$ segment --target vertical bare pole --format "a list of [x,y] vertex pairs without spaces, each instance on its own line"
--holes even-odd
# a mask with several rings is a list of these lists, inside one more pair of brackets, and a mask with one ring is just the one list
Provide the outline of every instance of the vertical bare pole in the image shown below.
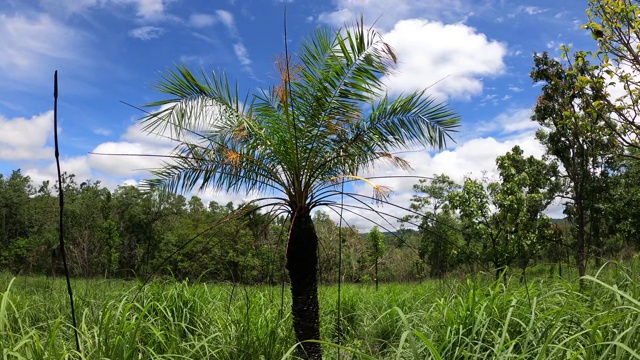
[[[338,280],[337,299],[337,344],[342,346],[343,329],[342,325],[341,308],[341,299],[342,277],[343,239],[342,232],[343,220],[344,198],[344,178],[343,176],[341,186],[341,204],[340,211],[339,230],[339,234],[338,238],[339,244]],[[337,360],[341,360],[341,348],[339,347],[337,349]],[[340,154],[342,160],[342,150]]]
[[70,302],[72,322],[75,337],[76,349],[80,354],[80,347],[76,321],[73,295],[66,258],[66,254],[63,235],[64,231],[63,215],[64,209],[64,199],[62,177],[59,158],[59,152],[57,111],[58,89],[58,74],[57,69],[54,73],[54,132],[55,156],[57,168],[59,199],[59,244],[63,262],[67,286]]

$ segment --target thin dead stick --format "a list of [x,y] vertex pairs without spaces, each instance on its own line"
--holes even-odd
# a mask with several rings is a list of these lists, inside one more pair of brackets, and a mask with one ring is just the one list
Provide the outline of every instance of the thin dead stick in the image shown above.
[[68,267],[66,259],[66,254],[64,242],[64,228],[63,226],[64,200],[62,176],[59,158],[58,126],[57,119],[58,82],[57,69],[54,73],[54,132],[55,154],[57,169],[58,180],[59,208],[59,244],[63,262],[67,287],[70,302],[72,321],[75,338],[77,352],[80,353],[80,346],[77,328],[73,296]]

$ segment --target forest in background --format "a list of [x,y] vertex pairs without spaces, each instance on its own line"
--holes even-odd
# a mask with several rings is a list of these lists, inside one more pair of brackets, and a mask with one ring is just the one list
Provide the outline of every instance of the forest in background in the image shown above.
[[[521,271],[536,263],[554,264],[562,276],[562,265],[576,268],[576,204],[566,203],[566,219],[551,219],[542,212],[567,188],[566,176],[559,172],[556,164],[525,156],[518,146],[497,159],[500,177],[496,181],[469,179],[459,185],[444,174],[417,181],[409,210],[412,215],[395,220],[393,232],[376,227],[368,233],[361,233],[354,227],[340,227],[323,211],[315,212],[314,223],[320,239],[319,278],[322,283],[336,283],[338,278],[340,238],[342,242],[342,280],[346,282],[411,281],[441,277],[452,273],[463,275],[481,271],[498,274],[506,268]],[[251,284],[274,284],[287,280],[283,270],[288,224],[287,218],[266,213],[255,205],[204,203],[199,197],[152,193],[133,186],[121,186],[111,191],[98,182],[88,180],[78,183],[74,175],[63,176],[65,200],[64,220],[67,255],[72,277],[143,278],[152,275],[194,280],[236,282]],[[21,274],[64,275],[58,240],[59,205],[56,185],[46,181],[37,186],[18,169],[8,176],[0,176],[0,270]],[[622,159],[592,172],[591,183],[597,189],[586,207],[585,260],[596,265],[608,260],[629,258],[640,249],[640,200],[640,170],[636,162]]]

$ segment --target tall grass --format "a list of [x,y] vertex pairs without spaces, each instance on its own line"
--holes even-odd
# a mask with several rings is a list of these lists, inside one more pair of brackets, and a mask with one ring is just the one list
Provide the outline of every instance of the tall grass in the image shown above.
[[[370,285],[347,285],[342,288],[341,325],[337,326],[336,287],[322,287],[321,292],[322,341],[327,359],[336,358],[339,350],[343,359],[640,359],[640,270],[637,262],[624,266],[611,262],[585,279],[581,290],[576,279],[566,280],[541,276],[522,284],[517,278],[492,281],[480,276],[461,280],[432,281],[419,284],[384,284],[378,292]],[[279,287],[236,287],[232,285],[189,284],[185,282],[157,281],[149,285],[136,297],[137,282],[76,279],[73,283],[77,304],[81,351],[76,353],[68,312],[64,281],[41,277],[11,277],[5,274],[0,276],[0,347],[3,359],[274,359],[293,358],[295,342],[289,316],[288,290],[282,300]]]

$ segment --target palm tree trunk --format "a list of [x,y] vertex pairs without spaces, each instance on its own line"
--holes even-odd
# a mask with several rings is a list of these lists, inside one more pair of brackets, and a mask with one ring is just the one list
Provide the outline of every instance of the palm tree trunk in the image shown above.
[[319,340],[320,333],[319,307],[317,286],[318,282],[317,272],[318,268],[318,240],[309,211],[305,209],[298,211],[294,217],[287,248],[287,268],[291,283],[293,325],[297,341],[302,342],[298,355],[303,359],[322,359],[320,344],[312,342],[304,342],[310,340]]

